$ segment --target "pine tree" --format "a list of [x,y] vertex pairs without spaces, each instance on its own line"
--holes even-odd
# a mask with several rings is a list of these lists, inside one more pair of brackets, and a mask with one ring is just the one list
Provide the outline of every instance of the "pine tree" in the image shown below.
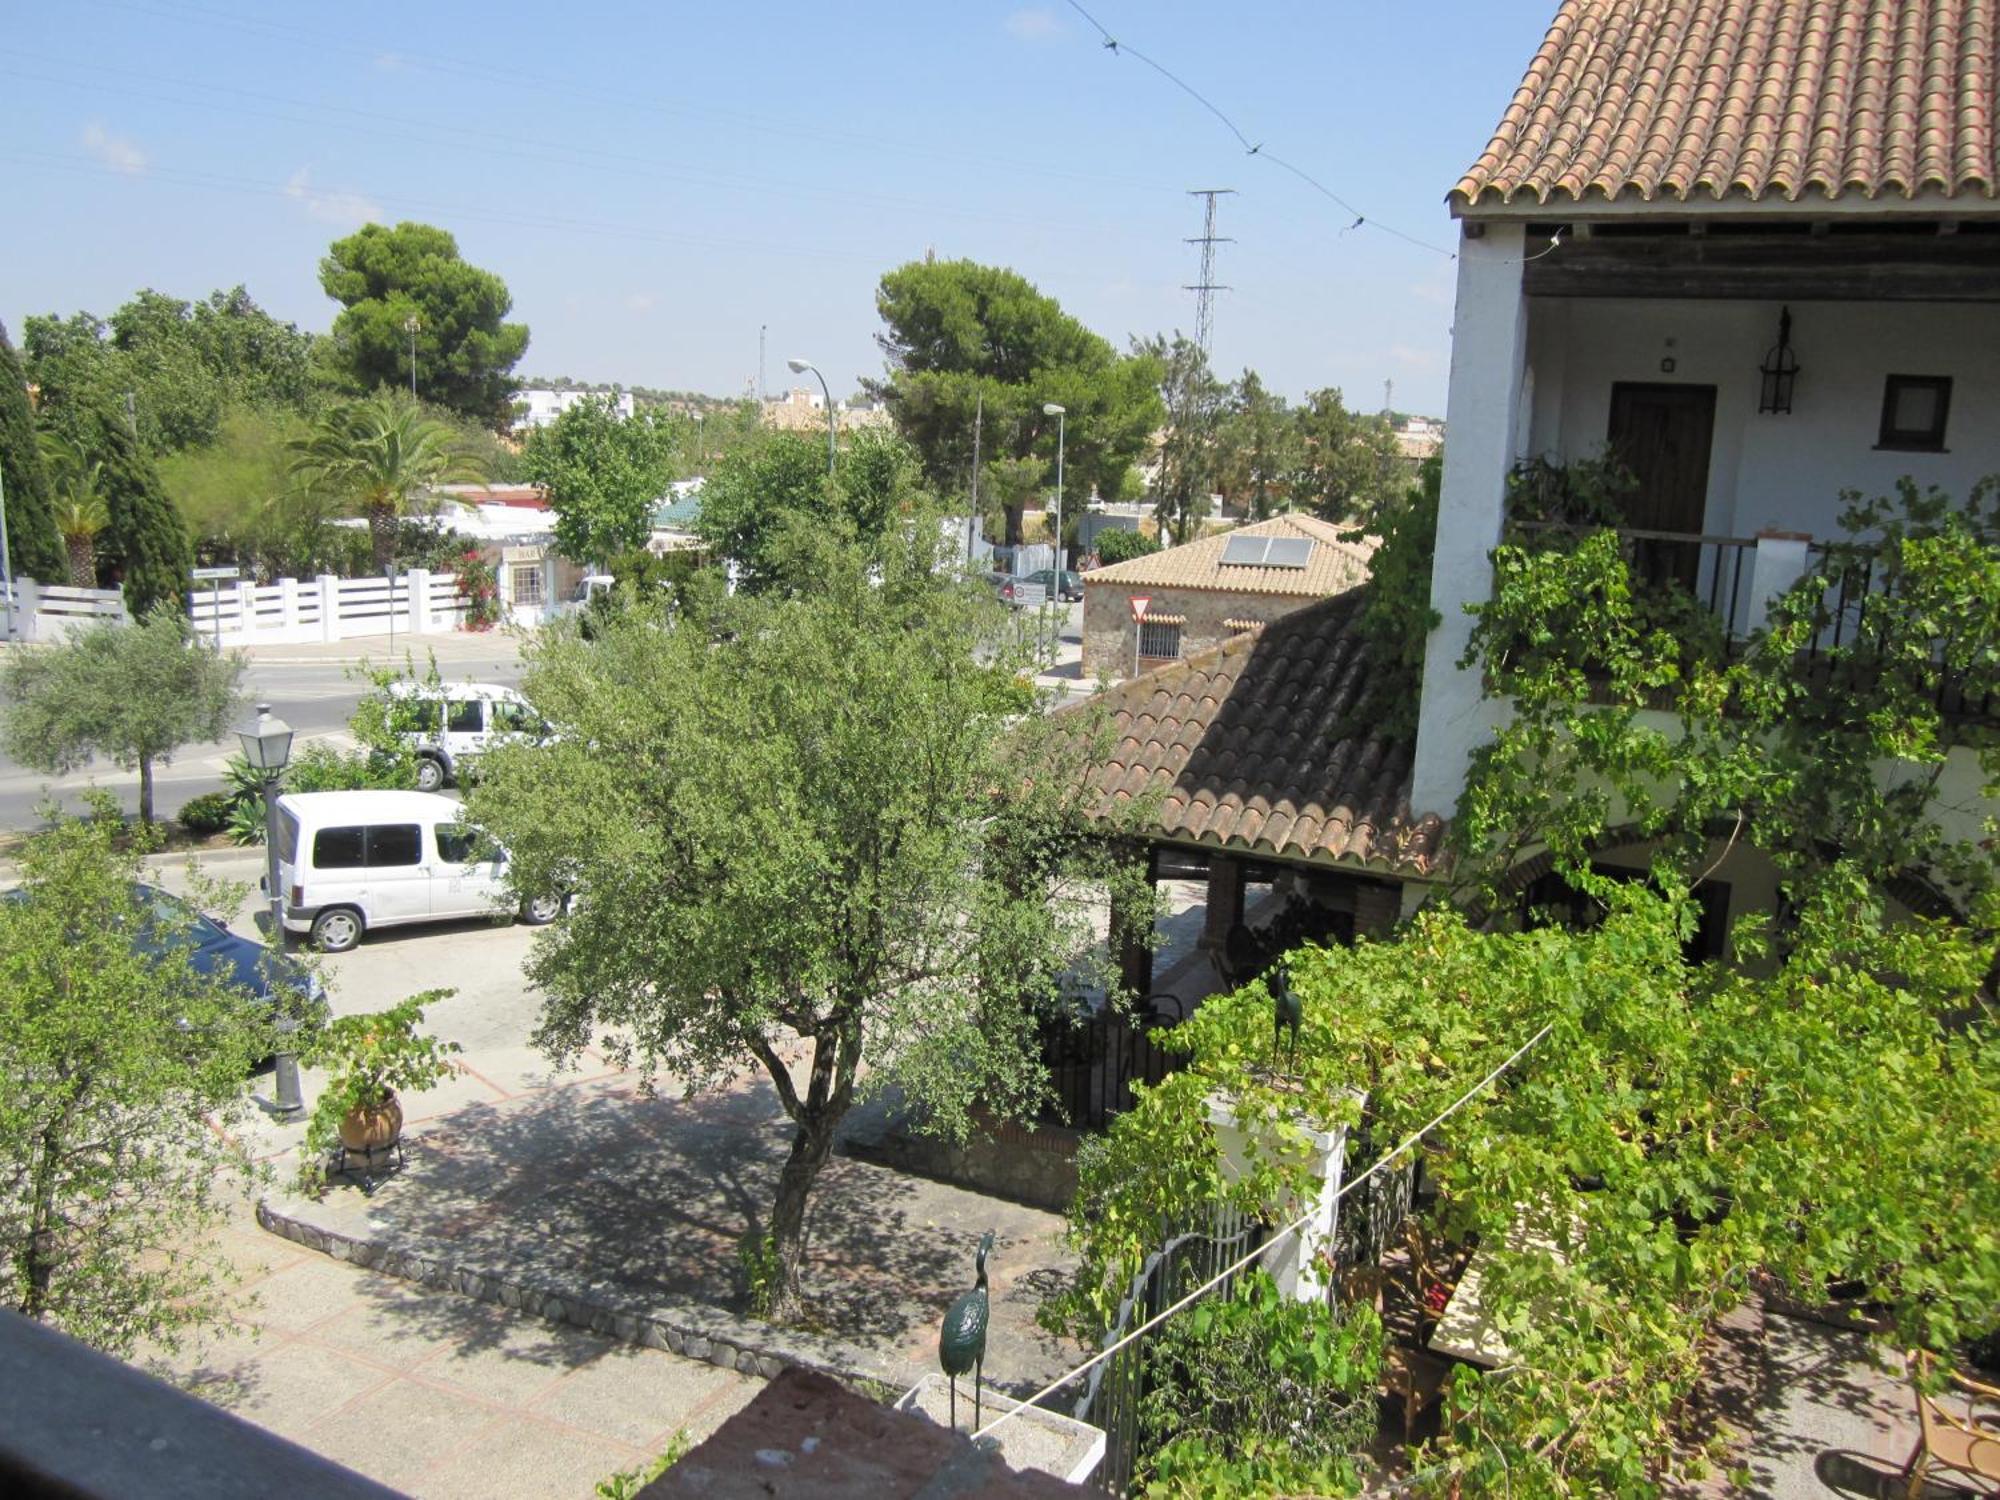
[[56,526],[51,493],[41,460],[21,366],[3,328],[0,328],[0,483],[3,487],[9,558],[14,574],[52,583],[64,582],[67,575],[66,554]]
[[135,617],[142,617],[159,604],[179,610],[191,580],[192,553],[184,524],[150,460],[141,453],[125,424],[112,417],[101,422],[103,469],[100,484],[109,518],[110,550],[122,560],[126,606]]

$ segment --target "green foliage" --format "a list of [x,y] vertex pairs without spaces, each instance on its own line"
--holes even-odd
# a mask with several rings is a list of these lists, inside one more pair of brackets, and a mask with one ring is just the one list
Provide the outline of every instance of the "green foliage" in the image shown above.
[[[1089,1299],[1129,1279],[1136,1244],[1206,1211],[1215,1194],[1205,1122],[1204,1099],[1219,1092],[1275,1142],[1304,1101],[1366,1090],[1366,1112],[1349,1173],[1429,1120],[1546,1024],[1552,1033],[1507,1075],[1424,1137],[1425,1170],[1440,1192],[1424,1233],[1451,1244],[1477,1233],[1489,1256],[1483,1302],[1514,1355],[1505,1374],[1458,1373],[1443,1435],[1423,1460],[1462,1477],[1467,1494],[1651,1494],[1673,1449],[1673,1419],[1696,1376],[1706,1328],[1766,1274],[1809,1302],[1849,1279],[1885,1308],[1900,1337],[1943,1350],[2000,1319],[2000,1179],[1973,1169],[2000,1144],[2000,1040],[1990,1002],[1976,998],[1992,952],[1983,931],[1916,922],[1894,926],[1833,892],[1802,909],[1789,961],[1766,973],[1685,963],[1681,949],[1695,916],[1685,890],[1663,873],[1658,886],[1597,884],[1607,916],[1593,931],[1479,932],[1451,909],[1428,908],[1396,942],[1294,951],[1289,966],[1304,1012],[1292,1084],[1270,1078],[1271,1003],[1260,982],[1207,1002],[1174,1033],[1191,1062],[1115,1124],[1105,1153],[1080,1162],[1083,1186],[1069,1222]],[[1299,1174],[1273,1149],[1238,1193],[1247,1208],[1282,1200]]]
[[67,557],[56,525],[55,502],[43,464],[21,365],[4,329],[0,327],[0,491],[4,491],[6,536],[10,563],[16,575],[51,583],[66,581]]
[[200,794],[183,804],[178,819],[181,827],[189,833],[204,836],[222,832],[229,826],[234,804],[226,792],[219,791]]
[[451,427],[427,415],[422,407],[401,391],[387,390],[330,408],[307,434],[289,443],[292,476],[347,505],[368,519],[377,572],[394,560],[398,522],[410,513],[417,498],[435,484],[480,478],[476,461],[458,445]]
[[1262,1496],[1277,1493],[1352,1494],[1358,1478],[1354,1455],[1366,1451],[1377,1430],[1375,1387],[1381,1360],[1383,1325],[1373,1305],[1362,1303],[1337,1313],[1322,1302],[1302,1302],[1283,1296],[1268,1274],[1258,1269],[1239,1280],[1228,1295],[1199,1301],[1144,1346],[1149,1385],[1138,1408],[1140,1442],[1146,1453],[1143,1493],[1149,1496]]
[[340,1123],[350,1112],[379,1110],[400,1092],[428,1090],[457,1071],[451,1057],[461,1050],[459,1043],[442,1041],[420,1031],[424,1007],[453,995],[452,989],[433,989],[416,994],[385,1010],[337,1017],[325,1023],[301,1051],[301,1062],[327,1073],[308,1121],[299,1155],[299,1184],[309,1191],[323,1185],[328,1154],[337,1140]]
[[[940,494],[964,493],[970,477],[975,411],[983,405],[982,448],[986,458],[1037,459],[1053,472],[1058,420],[1042,410],[1050,402],[1066,407],[1066,476],[1078,493],[1119,494],[1163,417],[1160,367],[1148,356],[1124,357],[1013,271],[959,260],[911,262],[883,276],[876,304],[887,328],[879,337],[890,367],[879,388],[898,429],[916,449],[930,484]],[[1020,541],[1021,510],[1013,505],[1006,510],[1006,541]]]
[[273,1041],[255,1002],[221,976],[203,976],[172,943],[135,946],[138,933],[179,919],[155,908],[139,883],[139,853],[118,851],[119,824],[109,817],[66,821],[29,840],[20,856],[21,892],[0,903],[0,1181],[0,1269],[6,1305],[122,1358],[143,1344],[172,1349],[183,1332],[217,1320],[219,1268],[189,1247],[224,1218],[233,1187],[252,1169],[233,1132],[245,1110],[244,1076]]
[[472,631],[489,630],[501,620],[504,610],[499,595],[496,565],[477,547],[469,546],[457,554],[450,567],[467,599],[465,628]]
[[1299,464],[1290,487],[1294,504],[1332,522],[1351,524],[1366,532],[1376,532],[1381,517],[1401,502],[1407,480],[1394,433],[1385,416],[1363,414],[1346,408],[1339,389],[1312,391],[1295,413],[1298,438]]
[[1154,483],[1154,507],[1161,529],[1177,543],[1193,540],[1200,521],[1209,513],[1211,495],[1219,482],[1221,461],[1218,445],[1229,388],[1212,375],[1204,349],[1177,333],[1171,340],[1160,336],[1136,344],[1135,354],[1153,363],[1162,373],[1161,390],[1168,423]]
[[[545,633],[529,646],[525,692],[566,733],[552,744],[493,750],[469,799],[470,815],[508,848],[520,886],[585,892],[569,922],[539,935],[527,971],[546,998],[536,1041],[559,1059],[595,1042],[600,1027],[629,1028],[630,1041],[610,1043],[625,1060],[703,1089],[748,1063],[765,1067],[795,1132],[769,1222],[781,1268],[775,1314],[797,1314],[806,1196],[857,1090],[899,1087],[937,1132],[962,1133],[975,1103],[1007,1116],[1030,1110],[1042,1095],[1032,1011],[1075,960],[1100,967],[1079,882],[1109,862],[1083,832],[1081,766],[1098,743],[1060,747],[1042,716],[1011,722],[1013,659],[980,649],[998,614],[990,600],[938,573],[937,528],[921,520],[874,549],[824,548],[811,591],[716,598],[671,617],[644,609],[613,613],[590,641],[573,632]],[[799,1085],[778,1049],[803,1043],[815,1062]],[[1053,767],[1041,781],[1023,775],[1027,763]]]
[[744,450],[721,463],[703,487],[697,530],[714,557],[738,564],[740,586],[751,592],[810,584],[825,546],[851,542],[879,546],[890,532],[891,523],[924,504],[918,463],[911,447],[892,434],[865,431],[854,434],[829,480],[824,444],[807,434],[779,433],[757,448]]
[[502,279],[461,259],[454,236],[439,228],[407,221],[392,228],[372,223],[332,245],[320,266],[320,284],[328,296],[344,305],[331,330],[335,364],[353,389],[364,394],[385,387],[409,388],[412,336],[407,325],[415,317],[416,388],[427,399],[491,427],[501,426],[509,415],[516,383],[511,372],[528,347],[528,327],[504,321],[513,304]]
[[620,1471],[597,1483],[595,1493],[599,1500],[634,1500],[650,1483],[683,1458],[693,1445],[692,1437],[684,1430],[676,1432],[663,1452],[647,1463],[629,1470]]
[[1230,399],[1218,436],[1218,487],[1227,499],[1247,507],[1254,520],[1262,520],[1291,507],[1291,487],[1300,459],[1299,428],[1284,398],[1266,390],[1255,371],[1246,370],[1230,391]]
[[771,1316],[783,1283],[783,1269],[774,1235],[759,1222],[753,1219],[739,1242],[737,1255],[740,1289],[752,1317],[767,1318]]
[[315,399],[311,369],[312,336],[266,314],[240,285],[191,304],[150,290],[141,291],[104,321],[85,311],[63,320],[52,316],[29,318],[24,329],[30,376],[39,389],[42,421],[91,452],[103,419],[125,420],[127,392],[133,396],[132,415],[142,449],[152,456],[215,442],[227,412],[245,407],[305,411]]
[[338,497],[296,483],[291,472],[294,448],[308,430],[303,419],[293,412],[273,408],[235,407],[222,415],[214,441],[166,455],[157,465],[163,486],[204,549],[245,562],[262,577],[311,577],[323,572],[346,572],[360,541],[351,530],[332,525],[343,509]]
[[103,456],[98,482],[108,516],[107,545],[122,567],[126,608],[137,618],[164,607],[178,612],[191,585],[192,555],[186,529],[154,466],[120,423],[113,419],[102,424],[97,446],[91,450]]
[[152,822],[154,766],[169,761],[181,745],[219,739],[242,704],[240,684],[246,661],[240,653],[221,654],[194,636],[182,615],[161,609],[134,624],[101,622],[58,643],[14,647],[0,666],[0,745],[20,764],[49,775],[66,774],[101,754],[140,776],[139,807],[142,823]]
[[691,424],[659,407],[638,410],[629,418],[619,417],[612,397],[584,401],[565,409],[551,425],[535,430],[528,439],[523,467],[527,479],[544,487],[557,517],[555,543],[564,556],[593,562],[644,546],[650,536],[652,514],[676,474]]
[[1108,528],[1097,533],[1095,544],[1101,563],[1107,565],[1158,552],[1161,545],[1156,537],[1146,535],[1138,531],[1119,528]]
[[1442,453],[1423,460],[1416,483],[1406,489],[1398,503],[1380,505],[1369,530],[1381,540],[1370,562],[1371,575],[1358,625],[1369,646],[1370,672],[1351,729],[1363,727],[1383,736],[1415,741],[1427,639],[1442,619],[1430,605],[1432,570],[1441,489]]

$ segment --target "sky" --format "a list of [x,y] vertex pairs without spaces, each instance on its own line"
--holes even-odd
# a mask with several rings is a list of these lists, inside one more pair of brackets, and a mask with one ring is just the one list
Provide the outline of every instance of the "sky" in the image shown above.
[[0,0],[0,84],[12,128],[0,146],[0,321],[84,309],[105,316],[142,286],[192,299],[241,282],[273,314],[324,331],[338,309],[318,288],[317,262],[331,242],[364,222],[415,219],[452,230],[466,259],[502,275],[532,336],[520,374],[740,394],[757,387],[761,327],[768,389],[788,386],[787,356],[811,358],[840,397],[883,370],[873,292],[883,272],[928,253],[1010,266],[1122,349],[1132,337],[1194,328],[1202,188],[1234,189],[1218,201],[1212,361],[1225,377],[1250,367],[1289,398],[1330,385],[1372,410],[1392,380],[1397,409],[1443,414],[1454,280],[1446,191],[1484,146],[1555,10],[1555,0],[1096,0],[1087,7],[1121,51],[1070,3],[884,0],[868,5],[600,0],[591,6],[419,0],[274,6],[238,0]]

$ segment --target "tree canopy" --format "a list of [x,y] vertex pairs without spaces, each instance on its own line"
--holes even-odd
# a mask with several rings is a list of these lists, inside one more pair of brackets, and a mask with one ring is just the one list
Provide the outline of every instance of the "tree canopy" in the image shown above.
[[543,486],[557,517],[555,541],[562,554],[575,560],[596,561],[644,546],[650,536],[652,513],[674,478],[689,437],[689,423],[658,406],[639,409],[629,418],[619,416],[613,398],[583,400],[561,412],[553,423],[530,433],[522,471],[529,481]]
[[307,433],[290,441],[292,476],[349,504],[369,522],[375,565],[381,569],[394,561],[398,521],[411,513],[416,500],[435,484],[480,478],[479,465],[459,444],[451,428],[428,415],[421,405],[402,391],[391,388],[329,408]]
[[1295,411],[1298,463],[1291,488],[1293,503],[1332,522],[1368,524],[1378,509],[1399,499],[1407,476],[1388,418],[1381,415],[1366,415],[1346,407],[1337,388],[1312,391]]
[[1158,337],[1138,343],[1136,352],[1162,370],[1162,396],[1168,418],[1152,488],[1155,516],[1173,545],[1195,539],[1195,529],[1208,514],[1222,471],[1222,456],[1217,442],[1223,433],[1228,387],[1213,377],[1206,353],[1198,344],[1177,333],[1172,338]]
[[752,1226],[748,1246],[777,1316],[798,1313],[806,1200],[841,1119],[863,1088],[900,1087],[933,1131],[962,1132],[974,1102],[1005,1116],[1032,1108],[1044,1087],[1033,1020],[1073,957],[1093,945],[1080,880],[1099,858],[1077,835],[1081,777],[1024,778],[1021,769],[1048,737],[1040,714],[1008,732],[1022,700],[1010,659],[976,651],[995,609],[979,592],[938,574],[937,526],[918,523],[879,549],[827,548],[810,591],[741,596],[673,616],[633,609],[608,614],[590,640],[562,631],[531,645],[523,689],[566,733],[551,746],[494,750],[469,800],[470,816],[508,846],[520,886],[584,891],[574,915],[538,938],[527,973],[546,998],[536,1041],[558,1058],[571,1056],[608,1026],[628,1031],[627,1060],[700,1088],[717,1085],[746,1063],[764,1070],[795,1130],[768,1220]]
[[409,387],[412,338],[409,322],[415,320],[416,389],[423,398],[493,427],[506,423],[517,384],[512,371],[528,347],[529,331],[525,324],[505,322],[513,302],[502,278],[462,260],[455,238],[443,229],[407,221],[392,228],[372,223],[333,244],[320,266],[320,283],[326,294],[344,306],[332,327],[333,362],[352,388],[363,393],[385,386]]
[[27,396],[23,372],[4,329],[0,327],[0,490],[4,491],[6,531],[10,564],[16,575],[57,583],[65,579],[65,554],[55,519],[54,502]]
[[22,885],[0,902],[0,1253],[7,1308],[51,1324],[115,1356],[174,1345],[178,1332],[216,1317],[217,1265],[196,1251],[199,1233],[223,1219],[225,1196],[252,1166],[230,1126],[247,1109],[244,1075],[274,1047],[266,1016],[224,971],[202,975],[173,937],[195,918],[192,908],[158,905],[140,878],[139,851],[119,852],[117,819],[65,820],[27,843],[20,856]]
[[18,763],[49,775],[65,774],[101,754],[140,775],[139,810],[143,824],[153,821],[153,769],[185,744],[219,739],[241,706],[240,681],[247,661],[240,653],[222,654],[195,638],[185,618],[176,609],[160,608],[134,623],[104,622],[77,632],[61,642],[13,648],[0,666],[0,743]]
[[102,456],[96,484],[107,511],[107,544],[121,570],[126,608],[137,617],[163,607],[179,612],[192,582],[192,553],[185,525],[167,492],[153,461],[143,452],[120,418],[108,417],[98,424],[98,437],[90,450]]
[[[1124,357],[1022,277],[1010,270],[959,260],[912,262],[883,276],[876,303],[886,327],[878,337],[889,367],[878,387],[899,430],[918,451],[932,486],[941,494],[963,494],[969,487],[975,414],[983,402],[982,455],[988,458],[1040,459],[1053,475],[1058,420],[1043,410],[1050,403],[1066,407],[1065,465],[1068,483],[1082,496],[1094,487],[1108,498],[1119,498],[1162,416],[1159,365],[1147,355]],[[1008,541],[1019,541],[1021,511],[1008,508]]]

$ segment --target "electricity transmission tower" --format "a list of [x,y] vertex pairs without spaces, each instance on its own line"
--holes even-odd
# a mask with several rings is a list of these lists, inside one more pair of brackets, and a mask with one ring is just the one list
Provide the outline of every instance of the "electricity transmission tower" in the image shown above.
[[1201,246],[1198,283],[1183,287],[1197,294],[1195,341],[1205,357],[1210,351],[1213,311],[1213,293],[1231,289],[1215,282],[1215,245],[1234,242],[1231,238],[1216,235],[1216,213],[1218,196],[1235,194],[1233,189],[1189,190],[1189,195],[1205,199],[1203,233],[1198,237],[1191,237],[1185,242]]

